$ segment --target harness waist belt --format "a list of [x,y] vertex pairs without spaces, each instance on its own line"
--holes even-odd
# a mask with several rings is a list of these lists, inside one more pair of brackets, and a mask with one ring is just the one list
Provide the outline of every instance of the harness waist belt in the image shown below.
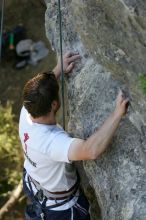
[[43,188],[40,184],[40,183],[35,180],[30,176],[28,174],[28,179],[29,177],[31,181],[35,186],[38,191],[42,190],[43,191],[43,195],[49,199],[52,200],[62,200],[66,199],[70,196],[77,192],[77,191],[79,187],[79,184],[78,177],[76,183],[68,190],[67,191],[51,192]]

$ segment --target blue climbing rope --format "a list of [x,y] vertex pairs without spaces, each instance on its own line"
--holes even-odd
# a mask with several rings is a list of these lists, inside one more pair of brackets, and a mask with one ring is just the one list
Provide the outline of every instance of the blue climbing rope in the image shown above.
[[0,61],[1,63],[2,53],[2,42],[3,28],[4,14],[4,12],[5,0],[2,0],[1,11],[1,22],[0,35]]
[[62,99],[62,111],[63,127],[65,131],[65,109],[64,94],[64,76],[63,61],[63,56],[62,41],[62,20],[61,5],[60,0],[58,0],[58,7],[59,23],[59,27],[60,43],[60,51],[61,67],[61,83]]

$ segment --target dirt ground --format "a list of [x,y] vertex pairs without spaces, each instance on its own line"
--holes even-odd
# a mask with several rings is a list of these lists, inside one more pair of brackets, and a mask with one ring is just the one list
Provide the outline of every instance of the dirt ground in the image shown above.
[[[48,41],[45,35],[44,18],[45,10],[45,6],[42,0],[9,0],[4,2],[6,2],[4,14],[4,30],[11,30],[16,26],[21,23],[26,29],[27,37],[33,40],[33,41],[37,41],[42,40],[46,45],[49,50],[48,56],[41,61],[35,66],[28,66],[21,70],[17,70],[13,67],[15,60],[11,56],[11,55],[2,60],[0,67],[0,101],[2,105],[5,105],[8,101],[12,102],[13,110],[14,115],[15,113],[15,120],[18,121],[20,109],[22,104],[21,100],[22,90],[24,85],[26,81],[37,73],[48,70],[53,68],[56,62],[55,53],[51,49]],[[2,220],[23,220],[24,216],[23,212],[25,200],[16,204],[12,211],[7,214],[7,216]]]

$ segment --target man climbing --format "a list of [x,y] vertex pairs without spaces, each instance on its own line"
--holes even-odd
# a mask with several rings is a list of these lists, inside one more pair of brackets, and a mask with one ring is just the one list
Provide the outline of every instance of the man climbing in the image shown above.
[[[128,100],[123,97],[121,92],[117,97],[115,110],[114,111],[97,131],[86,140],[70,137],[61,127],[56,124],[56,113],[60,106],[58,79],[61,73],[60,60],[52,72],[38,74],[38,75],[27,82],[24,88],[23,95],[23,105],[21,112],[19,126],[19,133],[25,155],[23,184],[24,190],[30,199],[32,204],[28,205],[25,214],[27,219],[35,219],[58,220],[89,220],[90,216],[88,211],[89,205],[86,198],[79,188],[79,179],[72,162],[82,160],[94,160],[107,148],[122,118],[126,114]],[[65,54],[63,58],[64,68],[64,73],[67,74],[73,69],[75,61],[80,58],[79,54],[69,52]]]

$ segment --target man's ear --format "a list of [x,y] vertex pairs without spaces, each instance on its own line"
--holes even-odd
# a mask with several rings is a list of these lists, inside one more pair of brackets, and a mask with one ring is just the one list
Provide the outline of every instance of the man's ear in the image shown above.
[[52,109],[55,110],[56,110],[57,106],[58,106],[58,102],[55,100],[53,100],[53,102],[51,104]]

